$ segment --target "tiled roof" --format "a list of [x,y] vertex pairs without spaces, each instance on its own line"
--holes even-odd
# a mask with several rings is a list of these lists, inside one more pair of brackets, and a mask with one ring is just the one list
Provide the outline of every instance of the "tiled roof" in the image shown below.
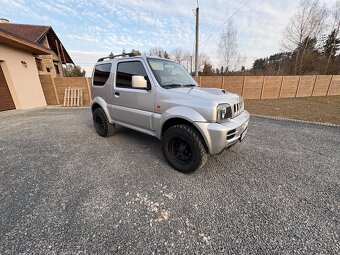
[[51,50],[58,56],[59,56],[60,60],[63,64],[69,63],[73,63],[73,61],[68,53],[53,30],[51,26],[35,25],[20,24],[10,23],[0,23],[0,31],[7,32],[8,34],[13,35],[25,40],[36,44],[42,47],[40,40],[46,35],[48,39]]
[[43,35],[48,31],[50,27],[49,26],[33,25],[20,24],[8,23],[0,23],[0,29],[1,29],[10,33],[21,37],[29,41],[34,42],[38,42],[38,41],[41,37]]
[[0,45],[3,44],[7,45],[35,54],[44,55],[48,55],[53,54],[51,50],[39,45],[39,44],[32,42],[29,41],[18,36],[3,30],[0,27]]

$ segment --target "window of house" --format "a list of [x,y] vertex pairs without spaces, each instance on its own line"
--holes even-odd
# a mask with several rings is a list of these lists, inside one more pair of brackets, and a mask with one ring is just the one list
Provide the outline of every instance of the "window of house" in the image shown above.
[[43,64],[41,59],[35,58],[37,59],[35,59],[38,71],[42,71],[40,72],[44,71]]
[[51,72],[51,69],[47,67],[47,69],[46,67],[47,72]]
[[54,64],[54,67],[57,75],[60,75],[60,72],[58,64]]
[[93,85],[100,86],[104,86],[107,81],[110,75],[111,65],[110,63],[106,64],[100,64],[95,67],[95,69],[93,77]]
[[145,69],[143,65],[140,61],[131,61],[127,62],[124,62],[118,63],[116,77],[116,87],[127,88],[132,88],[132,76],[136,75],[140,76],[144,76],[144,78],[148,81],[148,85],[149,87],[149,82],[147,74]]

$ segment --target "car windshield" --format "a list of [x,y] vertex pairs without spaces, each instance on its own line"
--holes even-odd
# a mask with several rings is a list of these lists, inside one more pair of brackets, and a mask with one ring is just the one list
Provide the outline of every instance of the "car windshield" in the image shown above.
[[196,82],[192,77],[185,69],[182,65],[174,62],[161,59],[148,58],[148,61],[153,72],[159,84],[164,88],[190,87],[198,86]]

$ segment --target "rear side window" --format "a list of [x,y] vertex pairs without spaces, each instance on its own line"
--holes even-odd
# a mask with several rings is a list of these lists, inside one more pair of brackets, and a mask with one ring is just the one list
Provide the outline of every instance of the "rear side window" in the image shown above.
[[146,71],[143,65],[140,61],[128,61],[130,62],[126,62],[118,63],[117,69],[116,80],[116,87],[128,88],[132,88],[132,76],[136,75],[140,76],[144,76],[145,79],[149,82]]
[[105,84],[108,79],[110,75],[111,65],[111,63],[107,63],[109,64],[101,64],[96,66],[93,78],[93,85],[100,86],[106,85]]

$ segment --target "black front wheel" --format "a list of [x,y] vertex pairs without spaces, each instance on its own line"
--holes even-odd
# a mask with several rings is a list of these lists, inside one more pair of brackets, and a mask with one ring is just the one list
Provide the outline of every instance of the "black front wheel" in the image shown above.
[[200,168],[205,164],[207,157],[207,152],[206,147],[202,138],[198,131],[192,127],[188,125],[183,124],[179,124],[171,127],[167,129],[164,133],[162,137],[163,149],[163,153],[168,163],[174,168],[179,171],[183,173],[191,173]]
[[103,137],[107,137],[113,134],[114,127],[109,121],[103,109],[101,108],[96,108],[93,112],[93,122],[95,127],[98,134]]

